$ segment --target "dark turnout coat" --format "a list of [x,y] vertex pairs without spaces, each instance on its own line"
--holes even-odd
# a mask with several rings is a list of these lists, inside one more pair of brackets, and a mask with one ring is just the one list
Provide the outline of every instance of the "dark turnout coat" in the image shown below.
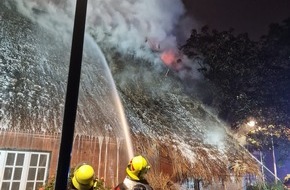
[[138,180],[140,181],[135,181],[127,177],[124,179],[125,180],[113,189],[116,190],[153,190],[153,189],[149,184],[146,179]]

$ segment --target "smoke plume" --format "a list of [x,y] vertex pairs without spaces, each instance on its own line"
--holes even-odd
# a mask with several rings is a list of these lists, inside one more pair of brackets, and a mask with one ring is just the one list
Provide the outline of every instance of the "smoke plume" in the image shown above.
[[[154,63],[162,64],[162,53],[170,51],[174,53],[174,59],[167,67],[181,60],[180,53],[177,48],[182,42],[177,40],[185,40],[188,36],[192,26],[194,26],[194,22],[190,18],[185,16],[186,10],[181,0],[128,0],[124,1],[108,0],[89,0],[87,12],[87,32],[96,37],[97,42],[103,46],[114,47],[120,52],[126,54],[131,54],[138,58],[142,58]],[[62,1],[50,0],[43,1],[29,0],[14,1],[17,5],[18,11],[44,27],[65,37],[70,38],[73,25],[74,11],[76,2],[63,0]],[[186,65],[189,59],[182,55]],[[189,70],[196,70],[196,68],[191,69]],[[200,77],[196,74],[196,78]]]
[[[106,1],[89,1],[88,12],[88,21],[89,25],[97,30],[101,40],[107,40],[106,42],[113,44],[126,52],[129,50],[136,50],[144,46],[147,40],[160,44],[160,48],[163,49],[167,46],[171,46],[176,47],[176,37],[173,35],[175,28],[185,11],[182,2],[178,0],[148,0],[144,1],[140,0],[130,0],[117,2],[114,0],[108,0]],[[105,37],[110,34],[110,39]]]

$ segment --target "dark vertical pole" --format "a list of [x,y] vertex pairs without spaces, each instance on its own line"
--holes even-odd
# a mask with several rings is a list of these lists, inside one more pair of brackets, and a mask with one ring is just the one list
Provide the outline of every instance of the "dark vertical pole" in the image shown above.
[[83,49],[84,37],[86,16],[87,0],[77,0],[75,14],[72,42],[69,71],[68,77],[67,88],[64,113],[63,124],[59,154],[58,164],[55,185],[54,190],[63,190],[67,189],[68,178],[68,174],[70,166],[71,155],[74,133],[78,98],[79,88],[81,69]]

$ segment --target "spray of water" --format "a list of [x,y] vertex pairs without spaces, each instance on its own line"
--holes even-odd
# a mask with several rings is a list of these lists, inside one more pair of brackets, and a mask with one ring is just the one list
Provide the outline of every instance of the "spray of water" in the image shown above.
[[105,67],[104,71],[106,71],[106,75],[108,79],[108,84],[111,85],[110,88],[112,91],[112,95],[115,107],[116,107],[120,122],[121,122],[120,126],[122,127],[124,133],[128,154],[128,158],[132,158],[134,154],[132,142],[130,134],[130,131],[129,126],[127,122],[124,109],[116,88],[112,75],[108,66],[107,62],[103,53],[90,35],[86,34],[85,37],[85,46],[89,46],[89,49],[93,50],[97,53],[96,54],[101,61],[101,63],[105,63],[102,65]]
[[[40,2],[32,0],[26,1],[15,1],[18,11],[28,18],[32,21],[38,24],[49,31],[58,36],[62,36],[63,43],[69,43],[72,34],[73,18],[73,11],[75,7],[74,3],[64,1],[60,4],[56,4],[48,2]],[[97,63],[101,63],[104,68],[102,75],[107,77],[107,83],[110,87],[111,91],[111,95],[113,99],[114,104],[117,115],[124,134],[125,139],[129,158],[134,157],[133,148],[129,128],[124,111],[120,98],[117,92],[115,84],[106,60],[102,52],[94,39],[90,35],[86,33],[85,38],[84,47],[85,45],[85,51],[89,51],[91,55],[93,55]]]

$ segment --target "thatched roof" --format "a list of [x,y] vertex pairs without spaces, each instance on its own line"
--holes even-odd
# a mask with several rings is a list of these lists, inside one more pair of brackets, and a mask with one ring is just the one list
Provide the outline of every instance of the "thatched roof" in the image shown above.
[[110,63],[116,83],[118,87],[134,137],[134,144],[137,152],[140,152],[152,158],[156,158],[157,155],[165,157],[170,160],[173,167],[173,172],[171,177],[180,180],[190,177],[210,182],[215,181],[224,181],[229,180],[231,176],[241,177],[247,173],[259,174],[259,168],[256,162],[246,150],[241,146],[237,142],[231,135],[227,128],[226,124],[219,120],[211,109],[202,104],[196,97],[187,95],[184,91],[182,81],[176,79],[173,75],[165,76],[166,69],[155,71],[154,66],[141,60],[128,59],[128,57],[116,56],[111,57],[107,56]]
[[[224,153],[213,147],[202,144],[198,144],[194,147],[190,147],[190,159],[182,153],[180,149],[170,142],[165,143],[158,140],[154,141],[149,137],[144,137],[140,139],[140,136],[134,138],[135,150],[137,152],[145,155],[150,159],[150,163],[154,165],[156,157],[164,158],[167,163],[166,167],[173,167],[169,169],[172,173],[169,174],[171,180],[176,181],[182,181],[188,179],[199,179],[205,183],[222,182],[231,181],[234,179],[237,181],[241,180],[246,174],[252,174],[261,177],[260,169],[255,159],[249,155],[249,153],[242,147],[237,144],[235,148],[231,147],[236,143],[232,142],[229,146],[230,148]],[[160,171],[168,175],[162,167]]]
[[[169,75],[165,76],[167,69],[160,63],[152,63],[141,59],[135,59],[132,55],[122,56],[112,49],[103,49],[106,57],[120,96],[130,128],[136,153],[142,153],[148,156],[153,163],[155,156],[160,155],[169,160],[173,168],[171,177],[177,179],[183,179],[190,177],[211,181],[227,180],[234,172],[237,176],[247,173],[257,173],[258,167],[255,162],[245,150],[235,142],[226,128],[226,124],[218,119],[212,109],[207,107],[193,94],[185,94],[182,82],[170,71]],[[59,132],[61,128],[63,108],[70,49],[68,42],[51,32],[33,23],[0,3],[2,18],[6,22],[0,22],[1,36],[5,36],[1,41],[0,70],[4,72],[0,82],[1,110],[1,128],[20,131]],[[112,90],[114,86],[111,82],[110,75],[103,64],[103,59],[90,50],[98,50],[86,44],[82,72],[76,129],[76,133],[93,136],[118,136],[122,134],[119,108],[116,108],[116,94]],[[200,81],[191,81],[195,84],[200,84]]]

